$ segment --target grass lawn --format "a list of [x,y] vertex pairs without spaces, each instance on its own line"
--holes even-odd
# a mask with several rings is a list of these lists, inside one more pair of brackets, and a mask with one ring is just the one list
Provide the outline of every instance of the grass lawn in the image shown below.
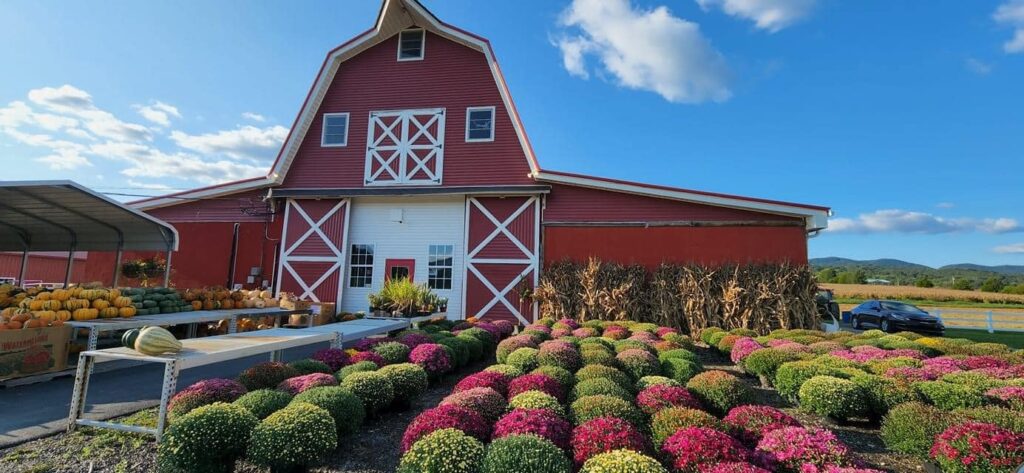
[[1008,332],[1001,332],[989,333],[984,330],[948,329],[945,332],[945,336],[951,338],[964,338],[980,342],[1002,343],[1016,349],[1024,348],[1024,333]]

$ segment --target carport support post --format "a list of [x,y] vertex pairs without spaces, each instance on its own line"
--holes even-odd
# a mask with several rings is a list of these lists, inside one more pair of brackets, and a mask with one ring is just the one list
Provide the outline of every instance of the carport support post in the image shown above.
[[164,288],[169,287],[169,280],[171,271],[172,255],[172,248],[168,247],[165,265],[165,271],[163,283]]
[[113,278],[112,283],[112,287],[117,287],[119,279],[119,276],[123,253],[123,243],[119,243],[115,258]]
[[19,275],[17,286],[24,287],[24,283],[27,273],[27,268],[29,257],[29,252],[27,248],[23,252],[22,257]]
[[73,243],[69,250],[68,260],[66,268],[66,272],[64,280],[64,288],[68,287],[72,273],[73,263],[76,246]]

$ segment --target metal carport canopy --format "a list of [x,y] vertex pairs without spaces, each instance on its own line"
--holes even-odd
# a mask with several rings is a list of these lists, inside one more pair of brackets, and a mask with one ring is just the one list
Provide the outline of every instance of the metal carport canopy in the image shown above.
[[117,251],[121,250],[158,251],[177,250],[178,236],[174,227],[169,224],[95,192],[74,182],[66,181],[12,181],[0,182],[0,251]]

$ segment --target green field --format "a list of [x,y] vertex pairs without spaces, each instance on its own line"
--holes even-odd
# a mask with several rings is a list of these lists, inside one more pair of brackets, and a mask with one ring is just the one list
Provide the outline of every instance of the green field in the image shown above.
[[945,332],[945,336],[951,338],[965,338],[979,342],[1001,343],[1016,349],[1024,348],[1024,333],[1010,332],[1003,332],[989,333],[984,330],[948,329]]

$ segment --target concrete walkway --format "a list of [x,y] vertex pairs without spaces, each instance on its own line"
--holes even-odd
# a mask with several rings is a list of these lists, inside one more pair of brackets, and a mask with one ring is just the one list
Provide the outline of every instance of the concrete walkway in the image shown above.
[[[45,382],[0,389],[0,448],[6,447],[65,431],[74,383],[74,375]],[[91,379],[88,394],[88,418],[104,420],[134,412],[141,409],[156,406],[159,402],[163,371],[163,365],[147,364],[145,365],[94,373]],[[256,363],[268,360],[270,354],[266,354],[185,370],[180,373],[177,386],[178,390],[200,380],[219,377],[234,378],[239,372]],[[326,343],[284,350],[283,361],[290,361],[309,357],[316,350],[328,347]]]

